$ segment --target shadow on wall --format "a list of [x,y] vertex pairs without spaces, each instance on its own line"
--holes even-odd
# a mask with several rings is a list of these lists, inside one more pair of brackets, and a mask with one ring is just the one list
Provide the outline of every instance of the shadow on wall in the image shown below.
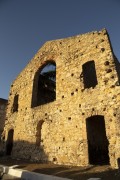
[[3,132],[5,124],[6,116],[7,100],[3,99],[0,98],[0,154],[1,154],[2,140],[4,137],[4,132]]
[[21,141],[10,141],[10,142],[9,144],[7,140],[6,142],[5,151],[5,156],[10,156],[10,155],[15,158],[17,159],[21,159],[30,160],[36,162],[48,162],[48,156],[45,154],[43,146],[40,143],[39,146],[35,143],[31,143],[27,141],[23,141],[25,140]]
[[[49,163],[46,162],[48,162],[48,158],[41,145],[39,148],[36,144],[27,142],[28,141],[15,141],[13,144],[12,152],[12,156],[5,156],[4,158],[0,158],[0,164],[5,164],[3,165],[11,166],[17,164],[20,166],[18,168],[26,169],[34,172],[39,173],[56,176],[69,178],[72,179],[80,179],[85,180],[89,178],[100,178],[104,180],[108,179],[111,180],[116,179],[114,180],[119,180],[120,178],[120,170],[116,170],[112,169],[109,165],[100,166],[90,165],[86,167],[74,167],[62,165],[57,165]],[[26,177],[27,176],[26,172],[22,172],[21,177],[22,178]],[[120,161],[120,159],[118,159],[118,164]],[[35,162],[31,162],[32,159]],[[14,157],[14,159],[10,158],[13,157]]]

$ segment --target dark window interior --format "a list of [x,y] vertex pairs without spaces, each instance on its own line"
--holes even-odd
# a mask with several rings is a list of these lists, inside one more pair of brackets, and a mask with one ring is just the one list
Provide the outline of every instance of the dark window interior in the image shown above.
[[6,145],[6,155],[11,155],[12,150],[13,146],[13,140],[14,130],[12,129],[10,129],[8,133],[8,135]]
[[95,67],[95,65],[94,61],[88,61],[87,63],[83,64],[82,69],[83,67],[83,76],[84,88],[88,88],[93,87],[93,88],[98,84],[97,79]]
[[19,95],[15,95],[13,104],[12,111],[13,113],[18,111],[18,103]]
[[109,162],[108,147],[109,143],[106,134],[104,118],[104,116],[97,115],[86,119],[87,138],[88,142],[88,147],[89,159],[89,163],[94,165],[98,165],[109,164]]
[[49,61],[51,62],[48,62],[36,73],[34,81],[33,89],[32,106],[32,107],[36,107],[37,106],[46,104],[50,102],[52,102],[56,100],[56,66],[55,62],[52,61],[53,62]]

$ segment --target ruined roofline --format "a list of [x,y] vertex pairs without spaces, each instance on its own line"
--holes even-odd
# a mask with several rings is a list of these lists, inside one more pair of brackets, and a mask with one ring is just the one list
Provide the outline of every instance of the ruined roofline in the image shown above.
[[[13,83],[14,84],[15,81],[19,78],[26,68],[29,68],[29,66],[34,59],[36,59],[36,56],[41,50],[43,48],[49,44],[51,44],[53,42],[57,42],[65,40],[73,39],[84,36],[92,34],[98,34],[102,33],[107,34],[108,39],[111,46],[111,43],[108,32],[107,33],[107,29],[104,28],[98,31],[93,31],[85,33],[72,36],[62,38],[53,40],[49,40],[44,43],[43,44],[38,50],[35,54],[28,62],[28,63],[16,77],[11,83],[11,87]],[[112,45],[111,48],[113,54],[114,54],[112,49]]]
[[28,67],[31,62],[36,56],[36,54],[38,54],[41,50],[41,48],[43,48],[49,44],[53,42],[57,42],[65,40],[73,39],[84,36],[92,34],[101,34],[102,33],[107,34],[109,41],[110,41],[109,35],[107,31],[108,30],[104,28],[98,31],[93,31],[81,34],[74,35],[72,36],[62,38],[51,40],[49,40],[44,43],[43,44],[38,50],[36,53],[31,59],[28,63],[27,65]]
[[[108,38],[109,36],[108,32],[106,28],[103,28],[103,29],[96,31],[92,31],[84,33],[71,36],[61,38],[50,40],[49,40],[44,43],[43,44],[38,50],[36,53],[36,54],[40,51],[42,47],[47,46],[45,45],[49,44],[53,42],[57,42],[65,40],[74,39],[80,37],[82,37],[83,35],[83,37],[87,35],[94,34],[98,34],[102,33],[107,34]],[[31,59],[32,60],[35,56]],[[110,38],[109,39],[110,41]]]
[[103,29],[96,31],[92,30],[94,31],[85,32],[87,33],[77,34],[75,35],[62,38],[54,39],[56,40],[49,40],[44,43],[46,44],[52,42],[60,41],[66,39],[66,40],[73,39],[75,38],[84,36],[92,34],[102,33],[102,32],[107,34],[108,36],[108,32],[106,28],[103,28]]

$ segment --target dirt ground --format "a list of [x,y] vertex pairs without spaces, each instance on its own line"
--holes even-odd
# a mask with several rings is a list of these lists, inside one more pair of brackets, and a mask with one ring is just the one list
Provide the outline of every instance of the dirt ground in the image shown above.
[[0,164],[9,166],[18,165],[20,166],[16,167],[17,168],[26,170],[31,171],[38,173],[46,174],[51,175],[62,177],[64,177],[75,180],[86,180],[89,178],[101,178],[101,180],[120,180],[120,170],[113,169],[109,166],[108,165],[100,166],[96,166],[90,165],[86,167],[77,167],[58,165],[50,164],[37,163],[33,163],[29,161],[21,160],[16,160],[9,157],[0,157]]

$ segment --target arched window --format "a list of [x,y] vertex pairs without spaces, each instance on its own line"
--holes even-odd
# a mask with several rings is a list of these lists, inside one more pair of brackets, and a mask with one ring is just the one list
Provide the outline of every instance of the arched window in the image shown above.
[[93,87],[93,88],[98,84],[97,79],[95,67],[95,65],[94,61],[89,61],[85,63],[85,65],[84,63],[82,67],[83,71],[83,76],[84,88],[88,88]]
[[44,65],[40,69],[36,74],[34,80],[33,86],[32,103],[32,107],[34,107],[48,103],[56,100],[56,65],[54,61],[49,61]]

